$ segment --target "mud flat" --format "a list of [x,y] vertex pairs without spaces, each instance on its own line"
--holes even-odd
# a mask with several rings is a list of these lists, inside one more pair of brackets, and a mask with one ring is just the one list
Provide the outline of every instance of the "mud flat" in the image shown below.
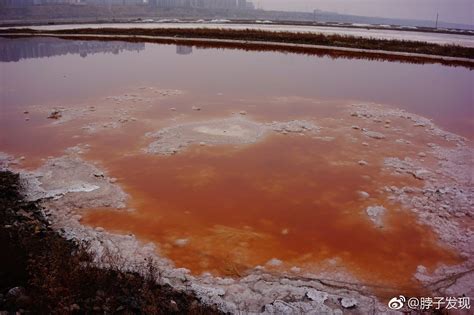
[[179,90],[161,89],[150,86],[143,86],[128,90],[126,93],[111,95],[94,102],[89,102],[76,104],[58,105],[43,104],[35,105],[30,107],[28,113],[36,114],[49,119],[51,126],[58,126],[70,123],[76,123],[83,133],[91,135],[108,130],[118,129],[137,121],[138,119],[135,115],[142,113],[163,100],[181,95],[185,92]]
[[[347,269],[335,273],[308,273],[295,266],[289,270],[275,272],[272,267],[282,263],[275,258],[263,266],[257,266],[236,277],[222,277],[209,274],[193,275],[188,269],[175,267],[172,261],[161,255],[159,246],[153,243],[146,243],[132,234],[125,235],[110,232],[101,227],[93,227],[81,224],[81,210],[107,208],[123,211],[135,211],[127,208],[130,198],[117,181],[100,166],[84,159],[81,155],[88,148],[74,147],[67,150],[63,156],[49,159],[40,167],[33,171],[21,171],[28,200],[40,200],[51,223],[67,239],[88,243],[98,266],[106,268],[112,264],[126,270],[142,271],[151,260],[161,272],[156,280],[181,290],[192,291],[206,304],[217,305],[222,311],[234,313],[242,312],[276,314],[342,314],[348,312],[363,314],[389,312],[384,301],[378,299],[375,292],[378,288],[362,282]],[[376,104],[354,104],[346,109],[336,128],[363,150],[373,147],[395,146],[406,147],[407,156],[403,158],[387,155],[381,168],[382,172],[405,178],[415,178],[419,185],[411,186],[380,185],[379,192],[394,203],[412,211],[420,222],[433,228],[441,241],[458,251],[463,261],[453,266],[440,266],[433,273],[420,264],[414,276],[424,289],[437,296],[474,296],[474,233],[472,229],[474,188],[472,180],[474,150],[467,139],[440,129],[426,118]],[[166,155],[181,154],[192,145],[213,146],[229,145],[240,146],[256,144],[272,133],[282,136],[298,135],[329,140],[342,136],[315,120],[295,120],[287,122],[258,122],[242,115],[230,117],[178,124],[151,132],[144,137],[149,144],[142,150],[148,154]],[[379,229],[384,229],[386,212],[382,206],[375,204],[366,209],[367,220],[371,220]],[[0,165],[15,169],[14,157],[0,154]],[[427,143],[419,143],[417,134],[422,134],[433,141]],[[367,192],[359,192],[362,199],[371,198]],[[362,161],[356,162],[362,167],[367,167],[368,162]],[[110,262],[111,252],[114,259]]]
[[286,134],[291,133],[318,132],[319,127],[310,122],[301,120],[297,120],[286,122],[275,122],[263,124],[240,117],[233,117],[231,118],[184,124],[162,129],[153,133],[148,133],[147,136],[156,140],[151,143],[145,152],[165,155],[174,154],[182,150],[191,145],[238,145],[254,143],[261,139],[264,135],[271,131]]

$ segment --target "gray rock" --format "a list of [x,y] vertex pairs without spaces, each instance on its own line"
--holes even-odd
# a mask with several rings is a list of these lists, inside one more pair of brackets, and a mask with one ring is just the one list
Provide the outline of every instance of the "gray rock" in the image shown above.
[[351,298],[343,297],[340,302],[343,307],[346,308],[353,308],[357,306],[358,302],[356,299],[352,298]]
[[367,131],[369,130],[365,131],[364,130],[363,134],[368,137],[375,139],[385,139],[385,135],[379,132],[371,131]]
[[430,177],[431,173],[430,171],[423,169],[419,169],[413,172],[414,177],[420,180],[424,180]]
[[19,296],[23,293],[24,290],[23,287],[22,287],[16,286],[18,287],[14,287],[8,290],[7,295],[7,297],[13,297],[15,298]]
[[282,122],[273,122],[268,124],[269,127],[274,131],[286,134],[289,133],[302,133],[311,131],[314,132],[318,132],[320,128],[313,123],[309,121],[301,120],[292,120],[294,121]]
[[313,301],[320,303],[324,303],[328,298],[328,293],[316,290],[317,289],[311,289],[306,292],[306,296]]
[[177,304],[174,300],[170,300],[170,307],[173,312],[179,312],[179,308]]
[[370,197],[370,194],[364,191],[358,191],[358,194],[361,199],[366,199]]
[[366,210],[366,212],[371,220],[372,220],[377,227],[382,228],[383,226],[383,217],[386,211],[386,208],[382,206],[369,206]]

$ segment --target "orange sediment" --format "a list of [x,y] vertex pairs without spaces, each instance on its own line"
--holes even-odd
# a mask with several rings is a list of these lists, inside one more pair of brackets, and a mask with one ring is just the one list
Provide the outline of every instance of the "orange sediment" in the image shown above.
[[[291,136],[276,135],[262,142],[241,148],[223,147],[193,147],[180,154],[166,157],[141,154],[112,160],[106,165],[111,175],[117,177],[132,199],[130,206],[134,212],[120,212],[115,210],[91,209],[84,218],[83,223],[116,231],[132,233],[142,239],[158,243],[160,253],[172,259],[177,267],[186,267],[196,274],[209,271],[215,274],[239,276],[249,268],[265,264],[272,259],[278,259],[274,266],[266,265],[268,269],[287,270],[296,265],[304,271],[325,272],[348,272],[365,282],[414,290],[417,286],[413,276],[418,265],[434,269],[439,263],[451,264],[459,261],[454,252],[438,244],[436,236],[428,227],[418,224],[414,215],[386,199],[380,191],[382,187],[396,183],[416,185],[415,179],[397,177],[381,171],[382,156],[372,150],[368,166],[360,166],[357,162],[359,157],[352,155],[354,149],[344,140],[327,142],[299,135]],[[366,207],[382,204],[387,210],[383,229],[376,227],[365,212]],[[370,197],[362,200],[358,195],[359,191],[369,192]]]

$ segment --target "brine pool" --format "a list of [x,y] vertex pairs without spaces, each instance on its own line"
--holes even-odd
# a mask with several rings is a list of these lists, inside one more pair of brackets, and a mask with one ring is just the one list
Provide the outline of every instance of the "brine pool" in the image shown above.
[[[160,254],[196,274],[207,273],[237,277],[259,265],[275,271],[336,272],[342,270],[365,282],[417,289],[413,276],[420,264],[432,270],[443,264],[452,265],[463,261],[456,249],[442,242],[432,228],[419,222],[410,210],[388,198],[384,191],[387,186],[424,186],[418,177],[393,175],[383,169],[384,157],[423,157],[424,164],[434,164],[435,160],[424,154],[428,142],[445,143],[402,119],[362,122],[348,110],[355,104],[382,104],[386,109],[396,108],[431,119],[440,128],[471,139],[474,135],[473,73],[470,69],[432,64],[421,65],[406,63],[324,57],[273,52],[262,52],[113,41],[79,41],[48,38],[4,39],[0,40],[0,151],[21,158],[18,167],[34,169],[52,157],[62,156],[71,147],[87,147],[81,158],[98,164],[130,195],[126,212],[108,208],[80,209],[83,224],[117,233],[133,233],[141,240],[155,243]],[[151,154],[145,150],[151,141],[148,134],[163,128],[236,117],[262,124],[293,121],[311,121],[319,129],[316,133],[290,132],[269,133],[257,141],[241,145],[196,143],[171,154]],[[375,206],[386,208],[383,227],[376,225],[365,210]],[[384,138],[366,136],[364,129],[384,134]],[[47,119],[55,110],[61,114],[59,119]]]

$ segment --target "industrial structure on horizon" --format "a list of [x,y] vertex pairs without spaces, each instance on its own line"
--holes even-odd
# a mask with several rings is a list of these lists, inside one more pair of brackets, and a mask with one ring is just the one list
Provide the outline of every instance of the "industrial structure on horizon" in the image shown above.
[[156,7],[171,8],[177,7],[188,8],[193,8],[216,9],[254,9],[253,3],[245,0],[148,0],[149,4]]
[[99,4],[106,5],[110,4],[115,5],[131,5],[146,4],[148,1],[140,0],[0,0],[0,5],[7,7],[24,7],[38,5],[63,4]]
[[58,4],[81,5],[149,5],[158,8],[191,8],[214,9],[254,9],[253,3],[246,0],[0,0],[0,7],[13,8],[22,8],[30,6],[36,6]]

